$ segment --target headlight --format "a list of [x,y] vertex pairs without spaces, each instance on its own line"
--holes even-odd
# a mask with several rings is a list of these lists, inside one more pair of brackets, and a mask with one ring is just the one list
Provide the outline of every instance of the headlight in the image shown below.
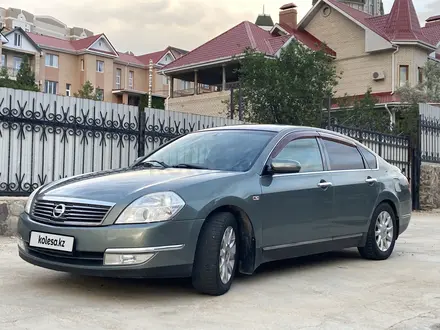
[[172,192],[162,192],[158,193],[154,193],[146,195],[134,201],[126,208],[114,223],[121,224],[149,223],[156,222],[165,221],[170,219],[174,216],[184,207],[185,203],[178,195]]
[[28,214],[30,214],[31,210],[31,207],[33,202],[35,198],[35,197],[42,187],[43,186],[40,186],[32,192],[27,201],[25,208],[25,212]]

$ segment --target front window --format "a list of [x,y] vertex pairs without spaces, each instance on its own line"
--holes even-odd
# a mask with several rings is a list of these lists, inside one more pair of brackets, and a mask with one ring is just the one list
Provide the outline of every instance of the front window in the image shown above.
[[234,171],[246,171],[250,169],[265,147],[276,134],[275,132],[243,130],[220,130],[216,131],[208,131],[193,133],[182,137],[158,150],[143,161],[145,162],[160,161],[171,167],[186,165],[213,170]]
[[18,33],[14,33],[14,46],[18,47],[22,47],[22,35]]
[[96,63],[96,71],[101,73],[104,72],[104,62],[102,61],[97,60]]
[[12,67],[16,70],[19,70],[23,61],[24,60],[20,57],[14,57],[14,67]]
[[71,84],[66,84],[66,96],[71,96]]
[[116,69],[116,88],[119,89],[120,89],[121,85],[121,69]]
[[57,82],[53,81],[46,80],[45,83],[45,93],[52,94],[57,94]]
[[58,68],[58,59],[59,59],[57,55],[51,54],[46,54],[45,60],[45,64],[47,67],[51,67]]
[[401,65],[399,69],[399,73],[400,87],[404,87],[409,81],[409,66],[407,65]]
[[1,57],[1,65],[4,67],[6,67],[6,58],[5,54],[2,54]]
[[323,165],[321,154],[318,143],[316,138],[305,138],[303,139],[297,139],[290,142],[273,158],[273,161],[281,162],[286,161],[290,162],[295,161],[299,162],[301,166],[301,173],[312,172],[318,172],[324,170]]
[[129,71],[129,80],[128,85],[130,86],[127,86],[131,89],[133,89],[134,85],[134,71]]

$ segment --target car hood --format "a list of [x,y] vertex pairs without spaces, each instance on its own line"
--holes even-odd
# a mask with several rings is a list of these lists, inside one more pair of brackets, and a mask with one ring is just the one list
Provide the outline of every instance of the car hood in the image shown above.
[[166,169],[125,169],[91,173],[68,178],[56,181],[43,187],[38,196],[49,198],[54,197],[65,197],[99,201],[111,202],[115,203],[129,197],[136,197],[148,192],[155,188],[165,188],[166,184],[179,182],[180,187],[195,177],[204,176],[212,176],[216,177],[226,175],[227,172],[216,171],[212,170],[178,169],[170,168]]

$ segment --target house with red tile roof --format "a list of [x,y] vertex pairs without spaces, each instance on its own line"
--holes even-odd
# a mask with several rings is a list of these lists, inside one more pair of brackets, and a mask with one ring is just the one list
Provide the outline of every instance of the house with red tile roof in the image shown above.
[[[412,0],[395,0],[391,11],[384,15],[371,15],[363,10],[359,10],[338,0],[318,0],[298,24],[297,13],[294,3],[280,7],[279,20],[270,30],[265,23],[264,30],[249,22],[243,22],[190,52],[184,56],[163,68],[163,72],[172,80],[176,78],[193,82],[198,86],[202,84],[210,85],[209,93],[201,93],[199,86],[188,93],[171,93],[167,108],[173,110],[218,115],[224,115],[230,88],[237,85],[238,77],[236,71],[245,48],[250,47],[269,56],[276,56],[282,48],[292,40],[296,40],[313,49],[318,49],[324,42],[327,46],[327,53],[334,58],[335,64],[342,77],[336,89],[336,96],[347,100],[346,96],[360,98],[371,88],[375,97],[379,100],[379,106],[386,107],[401,104],[396,91],[407,83],[414,86],[424,79],[422,69],[428,60],[440,60],[440,16],[429,17],[423,27],[420,22]],[[334,101],[336,108],[338,100]]]
[[298,24],[298,30],[309,32],[324,42],[336,52],[335,61],[338,71],[342,71],[342,77],[337,88],[337,97],[345,96],[360,97],[370,88],[381,104],[388,106],[398,105],[400,100],[396,92],[400,87],[408,84],[415,86],[424,79],[422,70],[427,60],[440,60],[440,16],[433,16],[426,20],[425,25],[421,25],[412,0],[394,0],[392,8],[388,14],[377,16],[372,16],[362,11],[357,10],[336,0],[319,0]]
[[[280,54],[282,48],[294,40],[296,40],[313,49],[319,49],[323,43],[311,33],[307,31],[297,29],[297,12],[296,5],[290,3],[280,7],[279,23],[268,29],[266,18],[262,27],[248,21],[244,21],[198,47],[164,67],[162,72],[169,77],[171,87],[176,79],[190,82],[195,88],[183,91],[172,88],[166,107],[171,110],[218,116],[223,116],[226,109],[225,103],[230,96],[230,90],[236,87],[238,82],[237,70],[239,66],[239,61],[244,55],[246,49],[251,48],[268,56],[276,56]],[[331,56],[336,56],[336,52],[327,46],[327,53]]]
[[[16,75],[25,55],[28,57],[35,74],[37,82],[43,92],[69,96],[80,89],[83,84],[88,80],[97,88],[101,90],[104,101],[135,105],[139,103],[141,97],[149,92],[149,79],[150,59],[153,65],[152,80],[153,97],[164,99],[169,95],[169,85],[166,77],[158,73],[161,68],[187,53],[187,51],[170,46],[160,51],[137,56],[130,52],[118,52],[104,33],[75,40],[67,40],[44,35],[27,32],[18,27],[5,34],[7,42],[2,48],[2,66],[7,68],[11,79]],[[181,88],[188,84],[181,82]]]

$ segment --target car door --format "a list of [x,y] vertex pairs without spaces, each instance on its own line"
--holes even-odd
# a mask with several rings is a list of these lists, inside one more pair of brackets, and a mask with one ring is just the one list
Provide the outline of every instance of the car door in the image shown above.
[[329,169],[332,174],[332,179],[334,194],[334,219],[333,228],[335,235],[340,237],[350,235],[356,235],[365,232],[366,228],[377,198],[378,185],[376,179],[364,158],[355,144],[347,139],[334,135],[321,133],[321,139],[325,152]]
[[317,133],[308,133],[306,134],[294,134],[287,137],[280,142],[269,157],[268,164],[273,161],[298,161],[301,165],[300,173],[263,175],[261,179],[262,196],[260,201],[263,211],[263,246],[272,250],[288,248],[299,243],[312,243],[312,241],[332,236],[327,229],[332,222],[333,192],[331,173],[324,171],[324,164],[320,146],[317,139]]

